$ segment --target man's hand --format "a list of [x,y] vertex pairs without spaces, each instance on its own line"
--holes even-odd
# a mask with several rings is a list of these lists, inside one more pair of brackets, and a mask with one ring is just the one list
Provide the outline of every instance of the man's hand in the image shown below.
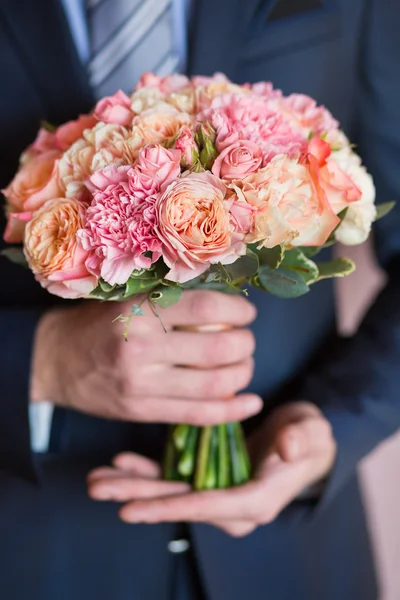
[[146,458],[127,453],[117,456],[114,461],[114,468],[102,467],[89,474],[88,481],[89,495],[95,500],[113,500],[127,503],[120,510],[120,518],[129,523],[148,523],[188,521],[209,523],[234,536],[243,536],[252,532],[256,527],[273,521],[278,514],[308,486],[321,480],[328,475],[334,461],[336,450],[329,423],[314,404],[306,403],[294,403],[278,408],[250,440],[249,446],[254,468],[254,478],[245,485],[225,490],[191,492],[186,484],[161,481],[159,465]]
[[[111,322],[121,311],[129,314],[131,304],[101,303],[87,303],[74,308],[54,310],[44,316],[38,327],[34,350],[31,401],[49,400],[57,404],[103,417],[133,421],[184,423],[199,425],[207,425],[244,419],[259,412],[262,405],[261,399],[253,394],[234,395],[239,391],[246,388],[252,378],[254,342],[253,334],[246,327],[256,316],[255,308],[245,298],[207,291],[187,291],[177,305],[159,312],[168,333],[165,333],[159,321],[148,306],[144,306],[145,316],[133,317],[127,342],[122,338],[123,324]],[[227,324],[235,329],[218,332],[187,332],[175,330],[180,326],[219,324]]]

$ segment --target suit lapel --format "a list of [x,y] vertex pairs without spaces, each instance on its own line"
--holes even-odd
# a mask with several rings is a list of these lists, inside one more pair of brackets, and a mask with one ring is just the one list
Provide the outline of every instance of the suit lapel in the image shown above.
[[249,24],[260,0],[196,0],[189,35],[189,44],[188,71],[190,75],[198,74],[209,75],[217,71],[221,71],[231,78],[235,78],[236,65],[239,58],[243,42],[247,33]]
[[41,0],[35,3],[30,0],[2,0],[0,7],[0,16],[5,22],[14,46],[41,100],[44,118],[53,123],[60,123],[90,109],[94,101],[85,70],[79,59],[60,0]]

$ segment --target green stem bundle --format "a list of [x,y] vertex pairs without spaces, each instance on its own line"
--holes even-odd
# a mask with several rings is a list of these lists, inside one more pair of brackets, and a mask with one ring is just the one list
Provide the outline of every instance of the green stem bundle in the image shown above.
[[187,425],[171,426],[168,437],[164,465],[164,478],[168,480],[183,481],[189,482],[197,490],[222,489],[242,484],[251,478],[251,470],[249,458],[241,424],[239,423],[230,423],[217,426],[200,427]]

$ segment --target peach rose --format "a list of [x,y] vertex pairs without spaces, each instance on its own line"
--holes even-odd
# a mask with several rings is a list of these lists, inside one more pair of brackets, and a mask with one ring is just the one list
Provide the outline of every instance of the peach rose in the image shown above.
[[61,153],[57,150],[51,150],[31,157],[28,161],[23,163],[14,178],[9,185],[3,192],[7,201],[7,212],[9,218],[4,238],[7,243],[17,243],[22,241],[23,232],[26,220],[28,220],[31,212],[41,207],[45,201],[58,196],[61,192],[58,176],[57,162]]
[[261,164],[263,157],[262,151],[259,145],[249,140],[244,140],[238,139],[223,149],[214,162],[212,167],[212,171],[214,175],[223,179],[240,179],[252,172],[257,170]]
[[163,244],[163,258],[170,270],[165,278],[181,283],[191,280],[206,271],[214,263],[230,264],[246,252],[243,236],[236,235],[233,230],[229,208],[229,202],[225,200],[226,189],[222,182],[208,172],[189,174],[172,182],[156,201],[156,231]]
[[245,200],[256,209],[254,224],[254,229],[246,237],[247,243],[259,242],[259,247],[273,247],[279,244],[298,246],[307,245],[322,245],[338,223],[339,219],[332,210],[318,182],[317,160],[310,165],[302,164],[295,159],[290,159],[281,154],[272,159],[268,165],[262,169],[245,177],[242,181],[236,182],[235,190],[240,201]]
[[320,183],[326,194],[333,211],[337,214],[354,202],[361,198],[361,191],[355,183],[354,179],[347,173],[345,163],[343,167],[339,164],[347,161],[340,161],[340,157],[344,157],[343,151],[332,154],[330,144],[319,138],[315,138],[309,143],[308,152],[314,156],[318,161],[319,167],[319,175]]
[[136,126],[141,133],[145,144],[169,142],[178,134],[182,127],[190,127],[192,124],[192,118],[189,114],[180,112],[173,107],[168,105],[161,110],[156,108],[145,111],[133,120],[133,126]]
[[97,285],[97,279],[86,270],[85,263],[89,255],[77,242],[77,232],[82,226],[85,213],[85,205],[73,199],[57,198],[48,202],[37,211],[26,227],[24,251],[30,267],[39,283],[51,293],[66,298],[79,298],[88,295]]
[[84,130],[93,128],[96,125],[97,121],[92,115],[80,115],[77,120],[72,120],[58,127],[54,134],[56,146],[63,150],[69,149],[76,141],[82,137]]

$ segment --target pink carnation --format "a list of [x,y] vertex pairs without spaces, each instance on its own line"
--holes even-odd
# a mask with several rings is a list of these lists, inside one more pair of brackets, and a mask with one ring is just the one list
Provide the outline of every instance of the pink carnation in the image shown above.
[[123,166],[118,167],[110,166],[93,174],[90,179],[94,191],[92,204],[87,211],[84,228],[77,233],[84,250],[93,251],[86,264],[89,271],[98,277],[102,278],[111,285],[126,283],[133,270],[148,268],[161,256],[161,243],[154,231],[155,219],[154,204],[159,191],[159,184],[155,179],[141,172],[137,167]]
[[282,91],[278,89],[274,89],[272,82],[257,82],[251,86],[251,91],[255,94],[263,97],[267,99],[274,99],[282,97]]
[[329,133],[338,131],[339,124],[333,117],[331,113],[323,106],[318,106],[314,99],[304,94],[292,94],[287,97],[282,98],[281,103],[281,107],[284,114],[291,120],[293,124],[308,130],[315,136],[320,136]]
[[122,91],[120,90],[113,95],[103,98],[96,104],[94,111],[94,117],[100,121],[107,123],[112,123],[127,126],[131,126],[134,114],[131,108],[131,99]]
[[283,153],[292,158],[300,155],[305,149],[307,145],[307,140],[302,133],[293,129],[282,117],[273,106],[271,106],[260,96],[244,94],[224,94],[213,99],[211,106],[200,115],[200,120],[209,120],[217,132],[216,146],[220,152],[234,140],[239,138],[252,141],[260,146],[263,154],[263,165],[267,164],[274,156]]

